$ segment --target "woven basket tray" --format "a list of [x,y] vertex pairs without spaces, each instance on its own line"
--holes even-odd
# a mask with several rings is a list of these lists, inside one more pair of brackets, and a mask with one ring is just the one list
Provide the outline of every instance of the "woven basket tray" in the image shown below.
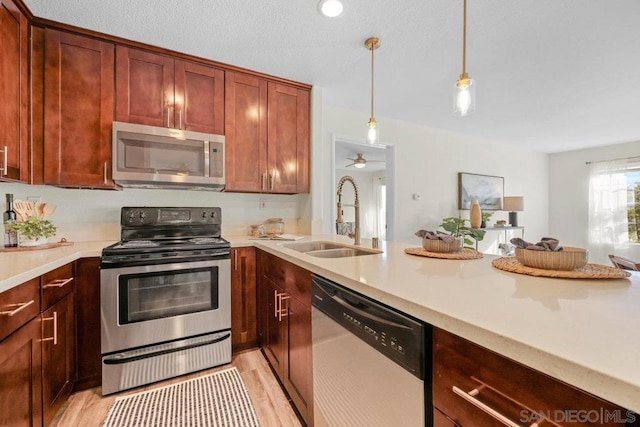
[[468,248],[464,248],[458,252],[444,253],[433,252],[427,251],[422,248],[408,248],[404,250],[407,254],[433,258],[444,259],[464,260],[479,259],[483,257],[483,254],[473,249]]
[[564,270],[547,270],[530,267],[522,265],[515,257],[503,257],[492,260],[493,267],[505,271],[528,275],[541,277],[562,278],[591,279],[607,279],[626,278],[632,275],[627,271],[613,267],[596,264],[589,264],[577,269],[568,271]]

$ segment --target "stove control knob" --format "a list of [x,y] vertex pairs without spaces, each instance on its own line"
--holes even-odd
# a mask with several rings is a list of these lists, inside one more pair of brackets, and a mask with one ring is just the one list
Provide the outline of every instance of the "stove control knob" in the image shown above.
[[211,219],[212,218],[215,218],[216,214],[215,216],[215,211],[212,211],[210,214]]
[[146,214],[144,211],[141,211],[140,214],[140,219],[143,220],[145,219],[147,215]]
[[208,212],[204,211],[202,213],[202,218],[206,218],[207,217],[207,213]]

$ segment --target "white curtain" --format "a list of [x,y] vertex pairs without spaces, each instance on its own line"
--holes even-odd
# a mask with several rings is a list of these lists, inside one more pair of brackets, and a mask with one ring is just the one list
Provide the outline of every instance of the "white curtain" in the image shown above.
[[627,171],[631,165],[629,160],[625,159],[590,163],[589,225],[589,261],[609,265],[608,253],[629,257],[629,240],[627,211],[628,207]]

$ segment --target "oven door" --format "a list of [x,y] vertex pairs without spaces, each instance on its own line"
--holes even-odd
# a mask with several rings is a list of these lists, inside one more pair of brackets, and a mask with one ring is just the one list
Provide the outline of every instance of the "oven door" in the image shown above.
[[101,270],[101,349],[103,354],[181,339],[222,330],[230,329],[230,259],[215,260],[114,268]]

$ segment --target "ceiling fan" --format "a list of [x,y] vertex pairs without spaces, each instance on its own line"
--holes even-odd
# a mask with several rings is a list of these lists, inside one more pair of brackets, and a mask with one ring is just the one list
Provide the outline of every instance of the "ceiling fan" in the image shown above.
[[352,161],[353,163],[346,165],[345,167],[355,166],[357,168],[364,168],[367,163],[371,163],[378,162],[385,163],[385,161],[381,160],[367,160],[364,158],[362,153],[357,153],[355,158],[347,158],[347,159]]

